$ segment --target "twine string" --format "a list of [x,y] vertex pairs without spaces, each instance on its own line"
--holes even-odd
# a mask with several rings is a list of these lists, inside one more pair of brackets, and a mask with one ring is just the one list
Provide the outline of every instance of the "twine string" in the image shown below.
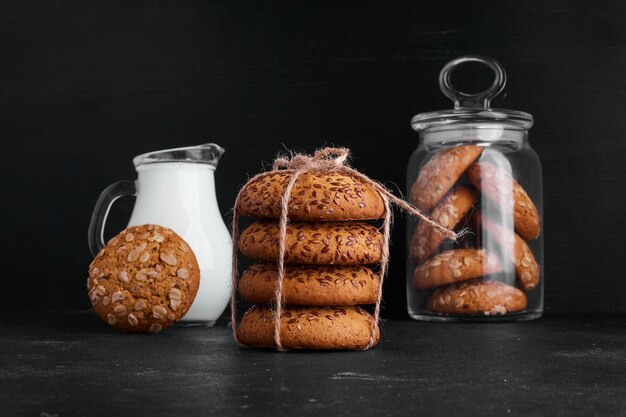
[[388,266],[389,254],[389,242],[392,219],[393,214],[390,208],[390,204],[389,200],[386,196],[382,196],[385,208],[385,216],[383,224],[383,243],[381,251],[381,259],[379,263],[379,286],[374,310],[374,314],[370,331],[370,338],[367,345],[362,350],[367,350],[373,346],[376,340],[376,335],[377,325],[379,321],[383,287],[384,280]]
[[231,292],[230,297],[231,319],[231,325],[234,339],[238,343],[240,343],[237,332],[237,324],[236,298],[238,279],[238,267],[237,258],[239,234],[238,226],[239,212],[239,204],[241,197],[241,192],[239,192],[236,198],[233,210],[232,239],[231,266]]
[[[455,241],[464,233],[458,234],[436,222],[427,216],[420,210],[402,199],[397,197],[383,185],[352,168],[346,162],[351,152],[346,148],[332,148],[328,147],[315,152],[313,156],[295,153],[291,157],[281,156],[277,157],[273,163],[271,171],[260,173],[253,177],[250,182],[279,171],[291,172],[291,177],[281,197],[279,225],[279,254],[277,262],[278,273],[276,289],[274,295],[274,341],[278,351],[286,351],[281,341],[280,328],[284,297],[283,292],[285,241],[287,228],[289,223],[288,204],[291,197],[291,192],[299,176],[304,172],[318,171],[341,172],[349,176],[355,177],[374,188],[380,195],[383,200],[385,211],[385,215],[383,223],[383,242],[379,264],[379,276],[380,284],[375,305],[369,342],[362,350],[367,350],[375,344],[377,325],[380,317],[383,283],[388,266],[389,258],[389,242],[392,219],[391,202],[410,214],[415,216],[440,231],[447,237]],[[233,245],[231,271],[231,322],[234,338],[238,343],[237,328],[236,297],[238,276],[237,265],[237,258],[239,234],[239,205],[243,189],[238,194],[234,205],[232,231]]]
[[286,351],[282,345],[280,334],[280,320],[282,316],[283,299],[284,258],[286,247],[285,243],[287,229],[289,221],[288,216],[288,202],[291,195],[291,191],[298,177],[303,171],[303,169],[299,169],[292,173],[291,178],[284,191],[281,200],[281,214],[279,224],[279,252],[277,264],[278,273],[277,278],[277,283],[274,298],[275,305],[274,314],[274,338],[276,346],[279,351]]

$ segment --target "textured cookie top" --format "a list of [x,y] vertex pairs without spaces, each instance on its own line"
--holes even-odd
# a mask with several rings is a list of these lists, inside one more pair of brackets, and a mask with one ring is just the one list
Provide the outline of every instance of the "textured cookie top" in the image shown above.
[[92,305],[101,318],[111,325],[132,332],[157,332],[181,318],[188,310],[192,303],[198,290],[200,275],[198,264],[195,255],[185,241],[170,229],[154,225],[144,225],[127,228],[111,239],[90,264],[87,286]]
[[492,234],[498,243],[500,244],[504,251],[515,264],[516,276],[520,287],[525,291],[530,291],[537,287],[540,279],[540,267],[528,245],[520,236],[511,229],[507,230],[499,224],[484,218],[483,216],[478,216],[477,221],[482,224],[486,232]]
[[[460,186],[449,192],[435,207],[430,214],[431,218],[443,226],[454,230],[458,225],[466,216],[472,207],[477,202],[478,195],[475,189],[470,186]],[[410,249],[411,257],[415,262],[420,263],[427,259],[439,246],[445,237],[444,233],[424,222],[420,221],[413,235]]]
[[427,308],[432,311],[443,313],[470,315],[482,314],[487,316],[492,315],[502,315],[507,313],[520,311],[526,309],[527,301],[525,294],[516,288],[498,281],[482,281],[465,282],[438,289],[427,299]]
[[[284,303],[294,305],[305,305],[314,306],[371,304],[376,302],[380,285],[380,279],[371,269],[363,266],[287,265],[284,271],[283,287]],[[253,303],[268,304],[274,299],[278,274],[276,264],[262,263],[253,265],[244,272],[239,281],[239,293],[247,300]]]
[[[360,307],[352,306],[322,307],[302,307],[286,306],[281,317],[281,344],[287,349],[357,349],[366,347],[370,339],[373,322],[372,316]],[[238,338],[244,345],[256,347],[275,347],[274,336],[274,312],[266,307],[254,306],[246,312],[238,328]],[[379,338],[378,326],[375,326],[375,345]]]
[[446,285],[452,283],[476,278],[501,271],[501,265],[497,256],[488,253],[482,249],[454,249],[437,255],[416,268],[413,278],[413,287],[418,290],[431,288]]
[[[378,219],[384,217],[385,210],[383,201],[378,192],[369,185],[354,177],[338,172],[308,172],[300,175],[293,186],[288,206],[290,219],[302,221],[328,221],[367,220]],[[291,172],[270,172],[249,182],[242,187],[239,209],[241,215],[253,217],[278,219],[280,215],[280,205],[282,196],[286,186],[291,178]]]
[[[367,223],[346,221],[348,222],[292,222],[288,224],[285,240],[285,262],[293,264],[340,265],[361,265],[377,263],[381,260],[383,237],[377,228]],[[245,229],[241,235],[239,242],[240,251],[247,257],[266,262],[274,262],[278,259],[279,239],[279,229],[276,221],[260,221],[252,224]]]
[[471,145],[454,147],[442,150],[435,154],[421,169],[415,182],[412,186],[410,194],[410,201],[420,209],[426,211],[434,207],[449,190],[465,171],[469,165],[477,159],[483,151],[483,147]]
[[513,209],[514,224],[516,231],[525,239],[536,239],[540,233],[540,218],[537,208],[526,192],[518,182],[508,173],[502,169],[490,163],[481,162],[472,164],[467,171],[468,177],[473,184],[484,193],[487,197],[505,210]]

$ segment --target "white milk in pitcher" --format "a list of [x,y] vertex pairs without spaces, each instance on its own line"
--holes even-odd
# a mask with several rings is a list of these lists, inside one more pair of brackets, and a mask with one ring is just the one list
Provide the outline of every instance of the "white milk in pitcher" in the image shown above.
[[137,199],[128,226],[152,223],[170,228],[182,237],[191,247],[195,254],[201,270],[201,278],[198,293],[190,309],[180,322],[184,324],[197,324],[212,325],[224,310],[229,300],[230,293],[231,253],[231,238],[220,214],[215,193],[214,174],[214,167],[208,164],[188,162],[160,162],[140,165],[136,167],[138,174],[137,185]]

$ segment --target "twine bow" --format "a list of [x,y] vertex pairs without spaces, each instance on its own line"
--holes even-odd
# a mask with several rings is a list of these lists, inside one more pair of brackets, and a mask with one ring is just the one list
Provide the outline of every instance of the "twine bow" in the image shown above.
[[[358,178],[378,191],[384,203],[385,209],[385,215],[383,225],[383,241],[379,272],[380,283],[375,307],[369,343],[362,350],[367,350],[373,345],[376,338],[376,327],[379,321],[382,296],[383,281],[388,267],[390,229],[392,218],[390,207],[391,202],[440,231],[449,238],[456,241],[458,236],[455,232],[444,227],[424,214],[417,208],[392,194],[386,187],[349,166],[346,162],[351,152],[346,148],[325,148],[315,152],[313,156],[302,154],[293,154],[290,158],[283,156],[276,158],[272,167],[272,171],[261,173],[253,177],[250,181],[277,171],[284,171],[292,173],[290,180],[286,186],[281,197],[281,206],[279,224],[279,254],[277,262],[278,272],[275,294],[274,327],[274,339],[278,352],[287,350],[282,346],[280,332],[280,321],[284,302],[283,291],[285,240],[288,223],[288,205],[292,189],[301,173],[315,171],[340,172],[349,176]],[[233,241],[232,264],[231,301],[231,319],[234,338],[238,341],[236,319],[237,254],[239,205],[241,194],[241,189],[236,199],[233,214]]]
[[275,171],[280,169],[297,170],[301,169],[315,171],[335,171],[341,169],[344,165],[349,156],[349,150],[345,148],[325,148],[315,152],[313,156],[301,154],[296,154],[289,158],[282,156],[275,159],[272,169]]

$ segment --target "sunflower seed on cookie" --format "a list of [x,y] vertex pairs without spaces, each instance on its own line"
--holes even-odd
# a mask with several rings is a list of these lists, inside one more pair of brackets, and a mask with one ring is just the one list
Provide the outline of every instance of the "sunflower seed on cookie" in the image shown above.
[[[370,340],[372,328],[375,332],[374,346],[380,337],[378,326],[374,326],[373,319],[369,313],[357,306],[309,307],[285,306],[280,320],[281,344],[288,349],[358,349],[365,348]],[[242,344],[253,347],[275,347],[274,334],[274,311],[267,307],[254,305],[245,313],[237,330],[238,339]]]
[[[377,263],[381,258],[382,252],[383,236],[377,228],[367,223],[348,221],[344,222],[292,222],[288,224],[285,239],[285,263],[289,264],[342,265],[363,265]],[[265,262],[274,262],[278,259],[279,247],[279,231],[278,224],[274,221],[258,221],[247,227],[241,235],[239,242],[239,250],[247,257]]]
[[[361,266],[298,265],[285,265],[283,283],[284,303],[292,305],[304,305],[315,306],[372,304],[376,302],[380,285],[380,279],[369,267]],[[239,281],[239,292],[243,298],[252,303],[263,304],[268,304],[274,300],[278,273],[276,263],[259,263],[253,265],[244,271]]]
[[[305,172],[298,177],[291,191],[288,207],[290,220],[299,221],[336,221],[359,220],[372,220],[384,217],[385,210],[383,201],[378,192],[372,186],[353,176],[339,172]],[[239,203],[240,215],[261,218],[279,219],[281,211],[280,207],[282,196],[287,185],[291,178],[291,173],[282,171],[278,172],[274,171],[260,176],[243,186]]]

